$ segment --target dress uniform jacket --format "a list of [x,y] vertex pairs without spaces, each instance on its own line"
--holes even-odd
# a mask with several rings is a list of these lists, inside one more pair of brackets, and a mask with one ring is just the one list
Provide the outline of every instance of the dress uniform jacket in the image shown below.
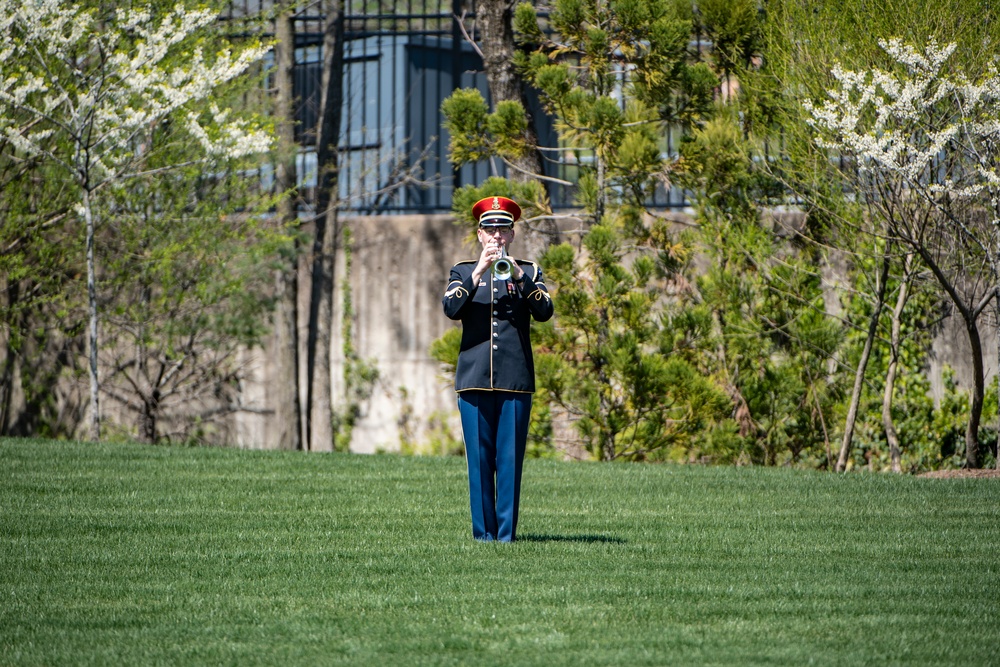
[[493,390],[530,393],[535,391],[534,368],[530,337],[530,322],[532,317],[538,321],[546,321],[553,316],[553,305],[538,265],[527,260],[515,260],[524,272],[523,282],[495,280],[490,272],[485,273],[477,286],[472,284],[472,275],[478,260],[469,260],[453,266],[443,300],[444,312],[450,319],[462,321],[462,339],[456,374],[455,390],[459,392],[470,390]]

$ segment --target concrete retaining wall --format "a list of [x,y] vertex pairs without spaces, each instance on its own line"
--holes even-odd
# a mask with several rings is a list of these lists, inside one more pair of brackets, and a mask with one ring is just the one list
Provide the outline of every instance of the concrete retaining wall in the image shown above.
[[[458,260],[474,257],[474,249],[462,241],[468,231],[452,223],[452,216],[386,216],[353,218],[349,222],[353,236],[352,270],[349,278],[355,314],[353,325],[355,349],[362,359],[375,361],[381,376],[353,434],[351,450],[362,453],[400,449],[401,430],[418,442],[424,441],[431,416],[444,419],[455,438],[460,437],[454,391],[428,352],[432,342],[455,324],[442,315],[441,300],[450,267]],[[272,401],[273,340],[266,349],[247,353],[248,373],[243,393],[245,404],[267,408]],[[340,248],[335,261],[335,292],[332,371],[335,401],[342,400],[344,388],[342,348],[344,253]],[[273,447],[279,430],[271,415],[243,413],[235,417],[234,440],[239,447]],[[308,312],[309,271],[307,257],[300,269],[299,340],[306,341],[306,316]],[[304,352],[301,356],[301,377],[305,377]],[[332,449],[332,443],[326,443],[318,449]]]
[[[475,258],[477,250],[465,241],[467,230],[453,224],[451,216],[389,216],[350,219],[354,239],[353,269],[349,277],[356,314],[354,332],[356,349],[362,358],[376,361],[381,378],[353,435],[351,450],[360,453],[398,450],[404,433],[418,442],[424,441],[431,418],[443,420],[454,438],[461,438],[453,389],[427,351],[432,342],[455,324],[443,316],[440,302],[450,266],[458,260]],[[930,375],[935,399],[943,394],[942,369],[946,364],[955,369],[960,385],[969,386],[963,379],[971,376],[968,343],[962,324],[955,316],[947,319],[933,345]],[[235,417],[229,440],[243,447],[270,447],[277,439],[278,428],[267,414],[247,414]],[[247,354],[249,375],[244,389],[244,403],[266,409],[273,370],[271,350]],[[341,328],[344,258],[341,250],[336,258],[336,294],[332,369],[335,395],[339,401],[343,391],[343,365]],[[998,365],[991,327],[983,327],[987,372],[992,377]],[[305,341],[305,315],[308,311],[308,271],[304,261],[301,275],[300,334]],[[827,296],[836,299],[838,275],[846,269],[845,265],[826,266],[824,281],[830,283]]]

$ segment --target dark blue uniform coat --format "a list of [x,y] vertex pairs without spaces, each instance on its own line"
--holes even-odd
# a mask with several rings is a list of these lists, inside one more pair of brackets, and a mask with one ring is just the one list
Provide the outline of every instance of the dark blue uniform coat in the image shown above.
[[553,316],[553,305],[538,266],[530,261],[516,260],[525,274],[521,282],[495,280],[489,272],[476,285],[471,277],[478,261],[462,262],[453,267],[443,300],[445,315],[454,320],[461,320],[463,329],[456,379],[467,457],[473,537],[479,540],[513,541],[516,537],[522,465],[525,452],[532,394],[535,390],[534,369],[530,338],[530,319],[545,321]]
[[470,260],[453,266],[443,300],[445,314],[452,320],[462,320],[463,332],[454,388],[459,392],[475,389],[533,393],[535,389],[534,369],[530,338],[530,320],[545,321],[553,316],[553,305],[538,264],[524,260],[516,260],[524,272],[523,282],[517,285],[513,280],[494,281],[490,273],[485,274],[478,285],[473,285],[471,277],[478,260]]

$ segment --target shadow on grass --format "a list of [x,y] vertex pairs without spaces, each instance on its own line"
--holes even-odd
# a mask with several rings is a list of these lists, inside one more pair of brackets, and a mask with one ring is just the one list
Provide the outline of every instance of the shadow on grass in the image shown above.
[[541,534],[523,534],[517,536],[516,541],[521,542],[569,542],[592,543],[626,544],[625,540],[615,537],[611,537],[599,535],[563,535]]

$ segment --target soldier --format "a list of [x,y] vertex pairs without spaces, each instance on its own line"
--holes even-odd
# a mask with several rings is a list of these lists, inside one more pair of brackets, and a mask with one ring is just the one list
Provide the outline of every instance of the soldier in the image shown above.
[[535,382],[530,335],[530,320],[545,321],[553,316],[553,305],[538,265],[531,261],[508,259],[505,252],[515,237],[514,224],[521,214],[519,205],[506,197],[487,197],[473,205],[473,215],[479,222],[477,234],[482,250],[479,259],[460,262],[453,267],[443,300],[444,312],[451,319],[461,321],[463,330],[455,383],[464,436],[468,467],[473,536],[479,541],[513,541],[516,535],[522,467]]

